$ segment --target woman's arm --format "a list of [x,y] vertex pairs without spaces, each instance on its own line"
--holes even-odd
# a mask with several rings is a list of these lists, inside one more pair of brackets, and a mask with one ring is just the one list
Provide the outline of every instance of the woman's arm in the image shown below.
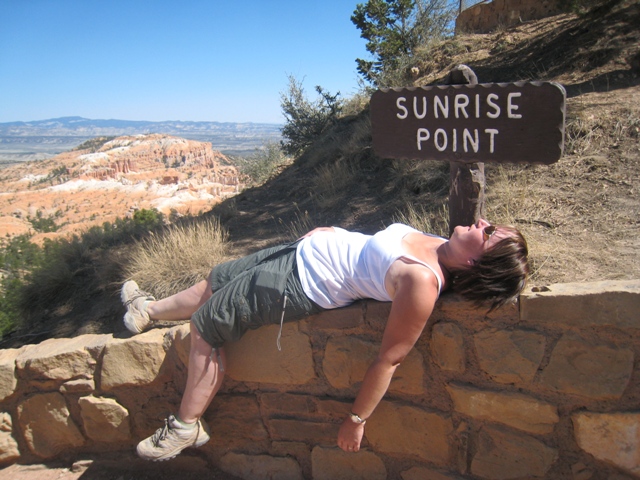
[[[392,377],[397,367],[409,353],[420,336],[431,314],[437,298],[437,282],[432,273],[420,265],[412,264],[404,264],[400,270],[390,313],[383,337],[380,350],[376,359],[367,370],[360,389],[351,411],[365,420],[370,416],[387,391]],[[347,417],[342,423],[338,436],[338,446],[346,451],[358,451],[364,432],[364,424],[358,424]]]

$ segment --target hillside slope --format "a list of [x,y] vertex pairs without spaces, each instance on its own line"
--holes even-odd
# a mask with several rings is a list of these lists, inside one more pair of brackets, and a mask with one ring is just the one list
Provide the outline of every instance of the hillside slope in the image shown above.
[[[468,64],[477,74],[481,83],[532,80],[557,81],[567,89],[566,149],[562,160],[551,166],[503,166],[487,164],[487,217],[494,222],[515,223],[529,239],[535,271],[531,281],[538,284],[611,279],[640,278],[639,233],[640,203],[638,199],[640,159],[640,29],[640,3],[629,1],[612,1],[585,15],[564,14],[488,34],[461,35],[447,41],[415,62],[423,74],[413,85],[439,84],[456,64]],[[239,255],[261,245],[283,240],[288,232],[286,226],[303,218],[310,225],[333,224],[370,233],[391,222],[394,216],[412,206],[423,210],[440,233],[444,232],[449,179],[447,162],[411,162],[380,159],[372,152],[368,113],[364,111],[360,116],[347,118],[317,141],[298,161],[263,186],[245,192],[213,209],[225,218]]]

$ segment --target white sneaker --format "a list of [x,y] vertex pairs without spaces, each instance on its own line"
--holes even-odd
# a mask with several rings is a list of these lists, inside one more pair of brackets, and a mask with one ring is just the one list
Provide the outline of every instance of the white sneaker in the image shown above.
[[147,312],[143,307],[145,301],[154,301],[155,299],[152,295],[139,289],[138,284],[131,280],[124,283],[121,290],[121,299],[127,310],[124,316],[124,323],[126,327],[131,333],[138,334],[149,328],[152,322]]
[[208,425],[200,418],[196,425],[190,429],[185,427],[176,419],[174,415],[170,415],[165,421],[165,426],[160,428],[151,436],[139,443],[137,447],[137,453],[142,459],[156,461],[161,461],[173,458],[179,454],[183,450],[188,447],[200,447],[209,441],[210,437],[210,431]]

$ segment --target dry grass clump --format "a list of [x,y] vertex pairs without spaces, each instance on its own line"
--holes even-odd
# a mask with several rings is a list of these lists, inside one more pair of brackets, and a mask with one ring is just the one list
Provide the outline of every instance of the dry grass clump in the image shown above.
[[291,242],[295,241],[313,229],[317,227],[312,217],[306,209],[303,213],[297,204],[294,204],[295,208],[295,219],[291,221],[286,222],[279,218],[279,222],[283,227],[285,232],[284,236]]
[[344,193],[348,190],[356,175],[356,171],[349,163],[340,160],[335,162],[321,165],[316,169],[316,175],[314,192],[317,204],[322,209],[329,209],[335,206],[339,201],[343,201]]
[[[562,210],[557,210],[557,206],[549,197],[554,194],[552,189],[548,190],[542,175],[537,175],[536,170],[542,167],[515,165],[491,165],[487,170],[487,180],[489,184],[487,189],[486,216],[492,223],[515,226],[523,233],[528,243],[532,268],[531,281],[536,282],[541,270],[549,267],[555,257],[562,255],[565,259],[567,255],[563,247],[563,239],[555,234],[558,223],[562,221],[558,216]],[[561,215],[571,215],[570,210],[565,210]]]
[[578,100],[568,102],[567,109],[567,116],[565,130],[565,155],[588,155],[603,149],[608,145],[615,144],[630,138],[637,140],[640,136],[640,112],[637,108],[633,108],[625,105],[609,105],[605,96],[605,100],[601,100],[597,103],[593,101],[589,105]]
[[558,162],[551,165],[505,165],[487,164],[487,218],[494,222],[516,225],[528,239],[533,267],[532,283],[555,283],[618,279],[636,276],[640,265],[637,249],[639,205],[636,194],[639,180],[637,147],[640,130],[640,113],[637,108],[637,90],[630,89],[624,92],[591,94],[568,99],[565,132],[565,154]]
[[391,166],[391,175],[389,179],[389,188],[397,188],[398,186],[414,194],[429,194],[430,198],[435,199],[443,199],[449,194],[450,176],[450,167],[449,162],[414,160],[403,160],[393,160]]
[[345,100],[342,104],[342,108],[341,117],[345,117],[354,115],[358,115],[364,110],[368,107],[370,100],[370,95],[365,91],[365,87],[362,85],[358,92],[353,95]]
[[226,232],[216,217],[191,222],[187,224],[170,226],[159,235],[153,235],[135,244],[130,255],[130,262],[124,270],[125,278],[135,279],[142,289],[147,290],[158,298],[164,298],[185,289],[206,278],[213,266],[225,260],[229,249]]
[[395,195],[402,195],[402,204],[392,216],[392,221],[409,225],[421,231],[449,238],[449,222],[448,199],[450,176],[448,162],[440,162],[405,160],[393,160],[391,166],[387,190],[399,192]]
[[369,115],[364,114],[359,116],[356,120],[352,122],[350,134],[344,137],[340,146],[340,153],[343,158],[355,160],[362,154],[363,150],[370,148],[372,139],[371,126],[371,120]]
[[437,209],[428,209],[421,205],[416,205],[409,203],[404,209],[392,217],[393,223],[403,223],[423,232],[438,235],[448,239],[449,236],[449,216],[447,204],[443,204]]

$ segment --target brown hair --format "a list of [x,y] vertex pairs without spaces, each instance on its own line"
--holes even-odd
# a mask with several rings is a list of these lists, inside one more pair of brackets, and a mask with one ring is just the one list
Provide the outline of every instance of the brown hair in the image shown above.
[[497,243],[483,253],[481,257],[470,267],[453,272],[452,279],[452,290],[478,305],[489,303],[492,311],[512,301],[523,291],[530,268],[528,261],[528,249],[526,240],[517,229],[507,226],[497,226],[497,230],[507,234],[506,238],[501,238]]

